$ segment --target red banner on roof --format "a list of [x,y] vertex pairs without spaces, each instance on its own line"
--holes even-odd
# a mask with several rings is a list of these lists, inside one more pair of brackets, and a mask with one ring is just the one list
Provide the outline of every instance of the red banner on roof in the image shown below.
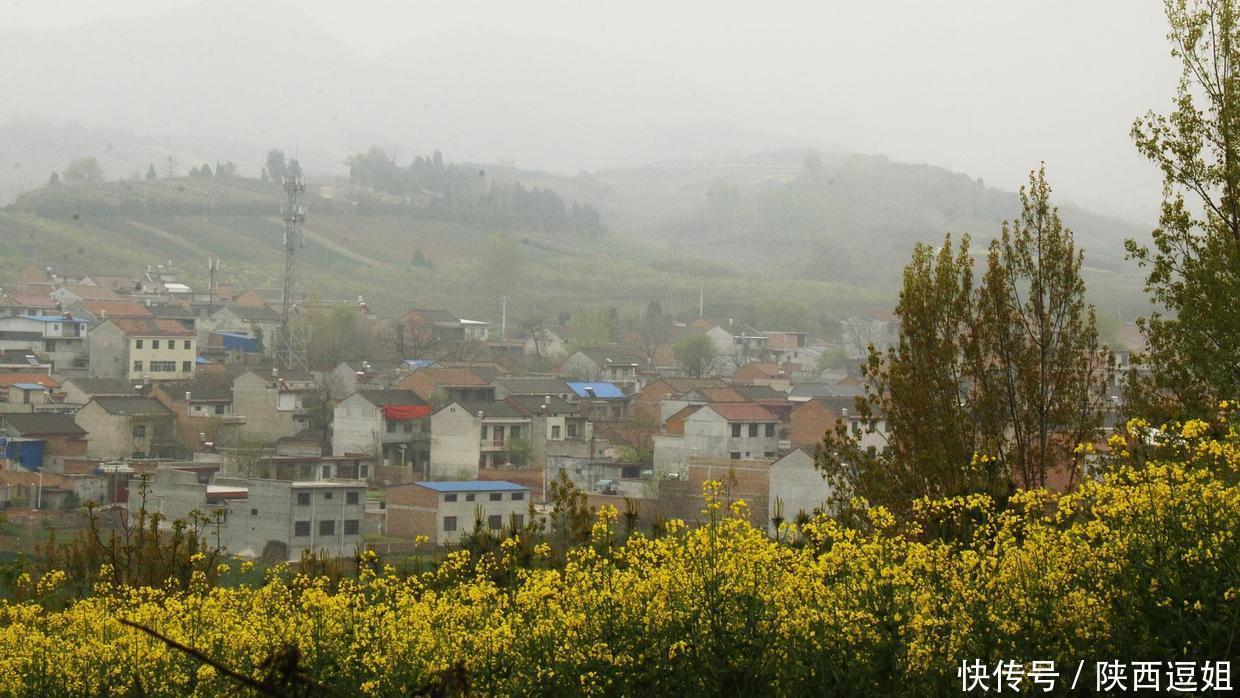
[[422,418],[430,414],[433,408],[428,405],[384,405],[381,409],[386,419],[393,421],[404,421]]

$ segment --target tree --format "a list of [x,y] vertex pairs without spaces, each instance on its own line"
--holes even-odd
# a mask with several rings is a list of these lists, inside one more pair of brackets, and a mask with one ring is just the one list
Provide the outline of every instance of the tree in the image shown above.
[[611,335],[610,324],[604,310],[594,308],[577,312],[572,318],[568,325],[569,341],[573,349],[580,349],[605,346],[611,343]]
[[708,376],[713,373],[717,350],[711,338],[705,334],[690,334],[678,338],[673,346],[673,354],[675,359],[685,370],[690,377],[699,378]]
[[104,174],[96,158],[92,157],[86,157],[72,161],[64,170],[64,179],[68,182],[91,184],[104,181]]
[[[857,423],[841,418],[825,436],[817,460],[843,499],[856,495],[903,512],[914,498],[952,496],[974,491],[1002,492],[1006,477],[987,461],[973,458],[974,454],[989,450],[969,390],[976,380],[978,366],[973,278],[968,235],[955,251],[949,235],[937,253],[930,247],[918,243],[904,272],[902,289],[894,313],[902,321],[898,344],[882,353],[871,343],[863,370],[865,395],[856,399]],[[863,449],[858,429],[874,434],[881,420],[886,420],[888,439],[885,449]]]
[[213,172],[208,163],[204,163],[198,171],[200,176],[204,178],[210,178],[213,176]]
[[1153,248],[1128,240],[1127,253],[1148,271],[1146,290],[1161,309],[1138,322],[1149,349],[1140,362],[1149,373],[1131,372],[1126,378],[1126,411],[1157,420],[1214,414],[1220,401],[1240,396],[1240,328],[1236,302],[1240,295],[1240,90],[1236,69],[1240,62],[1240,20],[1234,0],[1177,0],[1166,5],[1173,56],[1182,63],[1182,76],[1170,115],[1150,113],[1135,122],[1131,132],[1138,150],[1163,172],[1164,198],[1158,227],[1153,232]]
[[[900,321],[899,342],[884,353],[870,345],[863,372],[865,395],[856,399],[857,423],[841,419],[824,438],[817,461],[843,498],[857,495],[905,512],[913,499],[983,492],[1003,497],[1014,483],[1033,488],[1045,485],[1051,471],[1062,471],[1070,486],[1079,472],[1078,443],[1095,441],[1100,429],[1109,351],[1099,345],[1094,309],[1084,303],[1085,286],[1079,274],[1084,259],[1049,200],[1051,190],[1042,170],[1031,173],[1029,186],[1021,188],[1022,214],[1017,220],[1004,223],[1001,237],[990,245],[984,282],[975,288],[967,236],[954,252],[949,237],[937,253],[919,244],[906,270],[896,314]],[[884,419],[888,436],[884,449],[861,449],[862,433],[875,433]]]
[[52,172],[48,184],[49,187],[57,187],[61,185],[61,180],[59,174],[56,172]]
[[285,156],[282,150],[276,149],[271,149],[267,155],[265,169],[270,179],[276,182],[281,182],[287,172]]
[[145,179],[149,181],[153,181],[157,178],[157,174],[152,162],[150,163],[147,171],[145,175]]
[[[1050,189],[1043,168],[1031,174],[1028,187],[1021,188],[1022,217],[1004,225],[1001,237],[991,243],[988,255],[988,271],[978,301],[978,318],[987,361],[985,378],[979,376],[985,413],[1002,422],[990,426],[1001,460],[1010,466],[1026,487],[1044,486],[1052,468],[1067,467],[1070,484],[1075,477],[1081,456],[1075,446],[1095,440],[1101,426],[1109,351],[1099,343],[1094,307],[1085,303],[1085,285],[1080,275],[1084,252],[1075,248],[1071,231],[1065,228],[1050,201]],[[1008,438],[999,439],[1001,426],[1007,430]]]

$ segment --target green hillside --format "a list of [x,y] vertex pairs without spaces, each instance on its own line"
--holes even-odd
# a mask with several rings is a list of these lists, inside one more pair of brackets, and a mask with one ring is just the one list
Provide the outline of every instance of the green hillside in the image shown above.
[[[586,234],[505,230],[429,218],[394,207],[361,206],[334,193],[340,183],[312,183],[307,199],[306,245],[300,257],[300,283],[321,297],[350,298],[361,295],[378,311],[392,313],[413,306],[444,306],[480,319],[499,320],[499,296],[508,295],[511,322],[537,312],[549,314],[604,304],[633,310],[656,298],[670,311],[696,310],[700,290],[705,295],[709,312],[752,320],[781,312],[808,329],[862,307],[882,307],[884,295],[837,282],[770,278],[686,254],[666,254],[662,248],[618,233]],[[80,269],[137,273],[150,264],[172,261],[192,283],[203,283],[206,258],[222,258],[226,276],[248,286],[278,287],[282,256],[282,224],[278,215],[282,192],[277,185],[252,180],[180,179],[49,187],[25,194],[0,213],[0,280],[28,263],[59,264]],[[424,263],[413,263],[419,250]]]

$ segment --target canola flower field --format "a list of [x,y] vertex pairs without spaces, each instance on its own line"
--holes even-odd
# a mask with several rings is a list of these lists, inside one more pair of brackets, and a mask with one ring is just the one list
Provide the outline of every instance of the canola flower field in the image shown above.
[[[406,577],[376,566],[339,582],[273,570],[258,587],[216,588],[201,570],[186,588],[117,588],[101,582],[90,596],[56,608],[43,602],[64,581],[55,573],[23,581],[26,599],[0,602],[0,695],[257,695],[493,695],[960,695],[957,668],[962,660],[1218,660],[1236,657],[1240,601],[1240,433],[1224,422],[1192,422],[1156,433],[1138,421],[1114,441],[1108,474],[1063,496],[1039,490],[1020,493],[1001,508],[984,495],[918,503],[913,521],[897,521],[883,509],[869,509],[860,525],[846,526],[824,516],[775,540],[743,519],[744,503],[726,503],[716,487],[705,493],[708,524],[690,528],[674,521],[658,538],[638,534],[620,543],[614,509],[600,510],[589,543],[572,550],[563,566],[517,566],[511,553],[521,542],[508,539],[495,554],[452,553],[436,570]],[[219,668],[121,621],[139,624],[262,686],[245,688]],[[283,689],[270,682],[283,662]]]

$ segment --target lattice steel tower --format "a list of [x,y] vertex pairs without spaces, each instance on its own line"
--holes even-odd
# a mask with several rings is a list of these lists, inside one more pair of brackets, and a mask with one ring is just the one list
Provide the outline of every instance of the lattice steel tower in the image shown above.
[[285,254],[285,264],[283,277],[282,318],[276,350],[277,363],[287,369],[308,369],[306,353],[307,341],[304,328],[295,327],[290,323],[294,305],[294,283],[297,253],[304,245],[303,225],[305,218],[305,208],[304,203],[305,183],[298,160],[292,159],[289,163],[287,174],[282,181],[286,195],[286,200],[282,207],[282,216],[285,226],[283,241]]

